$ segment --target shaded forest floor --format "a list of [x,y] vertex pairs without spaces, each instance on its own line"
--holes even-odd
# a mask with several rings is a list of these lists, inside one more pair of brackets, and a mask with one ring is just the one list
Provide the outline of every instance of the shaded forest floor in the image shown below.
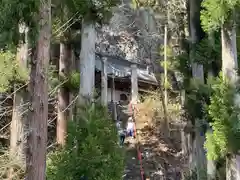
[[136,139],[127,138],[125,143],[126,145],[127,158],[126,159],[126,174],[123,180],[141,180],[140,168],[139,161],[137,155],[136,143],[139,142],[140,146],[140,150],[143,158],[142,162],[144,171],[146,176],[150,180],[162,180],[160,179],[169,180],[181,180],[181,174],[184,170],[184,165],[186,161],[181,155],[181,136],[179,128],[173,125],[171,127],[170,137],[166,138],[163,133],[164,128],[167,128],[162,126],[163,122],[162,117],[154,117],[152,113],[147,113],[139,106],[138,111],[136,118],[136,126],[138,134]]

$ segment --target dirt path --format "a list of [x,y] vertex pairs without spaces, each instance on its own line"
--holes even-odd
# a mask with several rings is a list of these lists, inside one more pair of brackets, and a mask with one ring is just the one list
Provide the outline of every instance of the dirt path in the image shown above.
[[[129,137],[127,137],[125,141],[125,145],[124,147],[126,151],[126,157],[125,162],[126,160],[126,165],[123,177],[123,180],[141,180],[140,169],[139,161],[137,157],[136,140]],[[128,118],[133,114],[130,111],[129,113],[129,109],[128,105],[126,106],[119,106],[118,105],[117,110],[119,117],[122,121],[123,128],[126,127]]]
[[146,176],[152,180],[162,180],[160,179],[169,180],[181,180],[181,172],[183,161],[180,151],[180,134],[175,132],[170,135],[170,138],[165,139],[162,133],[163,131],[161,125],[161,121],[157,121],[153,122],[153,118],[149,118],[141,114],[136,116],[136,127],[138,132],[138,136],[141,146],[141,151],[143,155],[143,165]]
[[137,157],[137,151],[135,145],[135,140],[128,138],[126,141],[126,165],[125,174],[123,180],[141,180],[140,168],[139,161]]
[[[137,114],[135,119],[136,123],[137,134],[138,134],[136,139],[127,138],[125,143],[126,153],[126,166],[125,173],[123,179],[126,180],[141,180],[140,166],[137,154],[136,143],[139,142],[143,160],[142,161],[144,172],[146,176],[150,180],[179,180],[182,178],[180,177],[183,161],[180,152],[180,145],[179,134],[174,132],[168,139],[164,139],[162,132],[161,121],[157,121],[153,122],[153,118],[149,118],[148,115]],[[130,113],[126,111],[127,107],[121,109],[121,118],[125,122],[122,124],[126,124],[127,119],[130,115]]]
[[[137,157],[136,140],[137,139],[132,139],[131,137],[127,137],[125,141],[125,147],[124,147],[126,151],[126,157],[125,162],[126,160],[126,165],[123,177],[123,180],[141,180],[140,168],[139,161]],[[123,120],[122,121],[123,128],[126,128],[128,119],[131,115],[132,117],[132,112],[129,111],[129,107],[128,105],[122,106],[118,105],[117,110],[117,114],[119,115],[119,119]]]

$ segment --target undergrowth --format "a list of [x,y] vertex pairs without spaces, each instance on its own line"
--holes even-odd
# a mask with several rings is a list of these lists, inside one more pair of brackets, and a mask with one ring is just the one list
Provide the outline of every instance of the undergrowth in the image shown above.
[[47,180],[74,180],[82,178],[86,178],[90,180],[118,180],[122,179],[124,167],[124,153],[118,144],[118,137],[116,127],[109,117],[105,108],[97,104],[89,105],[80,108],[75,120],[69,122],[68,127],[68,131],[67,142],[65,146],[49,154],[47,164]]

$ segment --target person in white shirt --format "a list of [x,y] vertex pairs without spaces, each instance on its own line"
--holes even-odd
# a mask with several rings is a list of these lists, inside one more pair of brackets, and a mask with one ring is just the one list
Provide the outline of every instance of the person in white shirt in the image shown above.
[[128,134],[130,137],[134,137],[134,123],[132,117],[129,117],[127,126],[127,130]]

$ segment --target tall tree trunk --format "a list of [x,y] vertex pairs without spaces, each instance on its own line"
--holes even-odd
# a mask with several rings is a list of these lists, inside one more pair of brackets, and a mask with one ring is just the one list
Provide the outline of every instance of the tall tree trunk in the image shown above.
[[240,156],[233,154],[226,156],[226,180],[238,180],[240,179],[240,175],[239,171],[240,167],[239,161],[240,163]]
[[[217,170],[216,167],[216,161],[213,160],[207,159],[207,179],[210,180],[215,180],[216,178],[216,174]],[[209,79],[213,78],[213,72],[212,67],[208,72],[208,77]],[[213,133],[212,129],[209,128],[208,131],[209,132]]]
[[[195,80],[197,80],[197,82],[204,83],[204,76],[203,65],[200,64],[195,62],[195,55],[196,51],[195,48],[196,44],[200,41],[203,35],[203,34],[200,23],[200,8],[201,0],[190,0],[189,2],[190,16],[190,34],[192,43],[192,47],[190,55],[190,58],[192,62],[192,75]],[[203,174],[206,169],[206,157],[204,151],[204,143],[205,139],[204,135],[201,136],[199,120],[197,118],[195,121],[196,132],[195,133],[195,138],[193,144],[193,151],[195,155],[194,154],[193,160],[196,160],[197,172],[198,176],[198,180],[202,179],[202,176],[206,176]]]
[[[185,122],[184,112],[182,115],[181,113],[181,118],[183,122],[182,121],[181,136],[181,147],[182,153],[184,156],[187,155],[188,151],[188,142],[186,130],[187,128],[187,122]],[[180,94],[181,98],[181,109],[184,109],[185,101],[185,90],[181,90]]]
[[[208,158],[207,163],[207,179],[210,180],[215,180],[216,178],[216,161],[212,160],[209,160]],[[213,69],[212,65],[208,70],[207,78],[210,79],[212,79],[214,76]],[[214,44],[214,39],[213,34],[209,34],[209,41],[213,48]],[[209,133],[213,133],[212,128],[211,130],[209,126],[208,131]]]
[[237,77],[238,62],[237,61],[237,55],[236,36],[236,31],[235,27],[231,27],[231,25],[225,24],[224,24],[221,30],[222,48],[222,69],[224,77],[226,77],[234,84],[236,83]]
[[[18,87],[14,87],[15,91],[13,103],[13,111],[11,124],[10,133],[10,158],[15,160],[13,161],[16,162],[19,167],[21,167],[25,168],[25,160],[24,137],[26,130],[26,122],[27,124],[26,114],[24,106],[27,100],[27,91],[25,87],[20,88],[18,91]],[[24,41],[23,39],[20,41],[19,46],[17,50],[17,57],[16,57],[20,68],[27,71],[28,49],[28,28],[25,26],[24,32],[20,32],[25,34],[24,35]],[[9,179],[10,177],[11,180],[14,169],[10,169]]]
[[83,18],[82,25],[81,48],[80,57],[80,91],[79,93],[80,103],[84,103],[87,99],[87,101],[91,101],[92,100],[94,96],[95,78],[95,46],[96,36],[95,23],[93,22],[86,22]]
[[[234,86],[237,80],[237,71],[238,67],[237,56],[236,35],[236,30],[234,24],[223,24],[221,31],[222,45],[222,69],[224,77],[228,78]],[[239,180],[240,178],[240,156],[239,156],[235,154],[231,154],[226,157],[226,180]]]
[[167,24],[165,24],[164,33],[164,100],[166,107],[168,104],[168,100],[167,85],[168,81],[167,74],[167,70],[168,72],[167,67],[167,43],[168,45],[167,39],[168,29]]
[[[76,103],[71,101],[74,101],[74,92],[70,92],[69,103],[73,103],[72,104],[69,108],[70,108],[69,111],[69,119],[72,120],[74,119],[74,111]],[[71,47],[71,65],[69,69],[70,69],[70,73],[73,72],[77,71],[78,70],[77,68],[79,67],[76,67],[76,60],[74,50],[72,45]]]
[[101,79],[101,102],[103,106],[107,107],[108,101],[106,100],[108,100],[107,96],[108,98],[108,83],[107,68],[107,58],[102,58],[102,64]]
[[[166,112],[167,110],[168,104],[168,86],[167,88],[168,80],[168,73],[167,60],[168,56],[167,52],[168,42],[168,25],[166,22],[164,30],[164,106],[166,107]],[[165,133],[166,137],[169,137],[170,135],[170,131],[169,133],[170,128],[169,127],[168,116],[167,111],[166,114],[166,115],[164,123],[165,129]]]
[[[65,144],[65,139],[67,131],[67,121],[69,117],[69,111],[68,104],[69,106],[70,95],[69,88],[68,88],[63,85],[63,86],[60,87],[58,91],[58,109],[57,128],[57,138],[56,136],[57,142],[58,144],[63,145]],[[60,49],[59,68],[59,78],[61,79],[65,79],[68,77],[70,68],[71,58],[72,52],[71,54],[71,49],[70,45],[66,44],[65,42],[61,42],[60,45]]]
[[29,101],[28,128],[26,147],[27,147],[26,156],[26,180],[46,180],[45,170],[46,172],[46,162],[47,140],[47,131],[48,109],[48,79],[47,74],[50,56],[50,50],[51,28],[51,0],[41,0],[39,7],[39,32],[37,42],[36,53],[36,57],[32,57],[31,62],[30,82],[29,91]]

